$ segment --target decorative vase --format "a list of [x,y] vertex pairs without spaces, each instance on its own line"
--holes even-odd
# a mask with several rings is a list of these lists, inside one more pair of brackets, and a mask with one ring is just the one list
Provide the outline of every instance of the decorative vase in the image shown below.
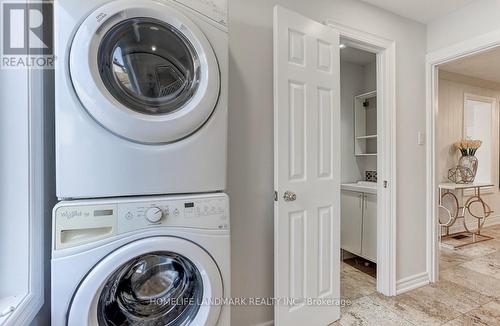
[[458,165],[463,168],[469,169],[472,173],[472,177],[470,181],[471,184],[474,180],[477,172],[478,166],[478,159],[473,155],[463,155],[460,159]]

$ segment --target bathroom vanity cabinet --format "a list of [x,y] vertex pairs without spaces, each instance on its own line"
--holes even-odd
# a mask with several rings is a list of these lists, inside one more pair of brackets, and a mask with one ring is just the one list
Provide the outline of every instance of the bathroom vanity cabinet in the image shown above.
[[341,195],[341,247],[342,249],[376,263],[377,249],[377,198],[376,194],[371,193],[347,190],[342,190]]

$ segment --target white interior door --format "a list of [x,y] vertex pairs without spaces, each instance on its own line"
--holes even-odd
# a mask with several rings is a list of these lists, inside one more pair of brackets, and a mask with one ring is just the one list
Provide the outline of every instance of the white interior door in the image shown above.
[[[325,326],[339,318],[340,308],[331,302],[340,297],[340,111],[339,34],[333,29],[277,5],[274,12],[274,134],[275,153],[274,168],[276,197],[275,210],[275,297],[286,298],[289,302],[280,302],[275,308],[275,322],[276,326],[312,325]],[[308,299],[321,300],[313,303]]]

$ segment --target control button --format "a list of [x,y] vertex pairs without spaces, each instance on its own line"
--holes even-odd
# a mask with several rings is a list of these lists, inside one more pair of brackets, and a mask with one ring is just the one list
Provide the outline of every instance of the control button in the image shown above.
[[128,221],[129,220],[133,219],[134,215],[133,216],[132,212],[128,211],[125,215],[125,217]]
[[146,212],[145,216],[148,221],[152,223],[157,223],[162,219],[163,215],[163,213],[161,209],[157,207],[151,207],[147,209]]
[[174,209],[173,214],[176,218],[179,214],[179,211],[176,207],[176,209]]
[[186,208],[185,207],[184,212],[185,217],[192,217],[194,213],[194,209],[192,208]]

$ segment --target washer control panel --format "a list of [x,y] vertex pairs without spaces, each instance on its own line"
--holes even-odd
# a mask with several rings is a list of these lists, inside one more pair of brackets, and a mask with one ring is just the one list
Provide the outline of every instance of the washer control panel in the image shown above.
[[62,202],[55,206],[53,214],[55,240],[54,247],[58,249],[66,248],[127,232],[148,228],[161,227],[171,227],[218,230],[225,231],[229,230],[229,201],[226,194],[212,194],[209,195],[174,196],[109,199],[85,200]]
[[141,228],[154,226],[187,227],[207,229],[216,229],[225,230],[229,229],[228,204],[226,195],[216,197],[207,197],[191,198],[184,200],[166,200],[143,202],[123,203],[118,206],[118,233],[120,233]]

